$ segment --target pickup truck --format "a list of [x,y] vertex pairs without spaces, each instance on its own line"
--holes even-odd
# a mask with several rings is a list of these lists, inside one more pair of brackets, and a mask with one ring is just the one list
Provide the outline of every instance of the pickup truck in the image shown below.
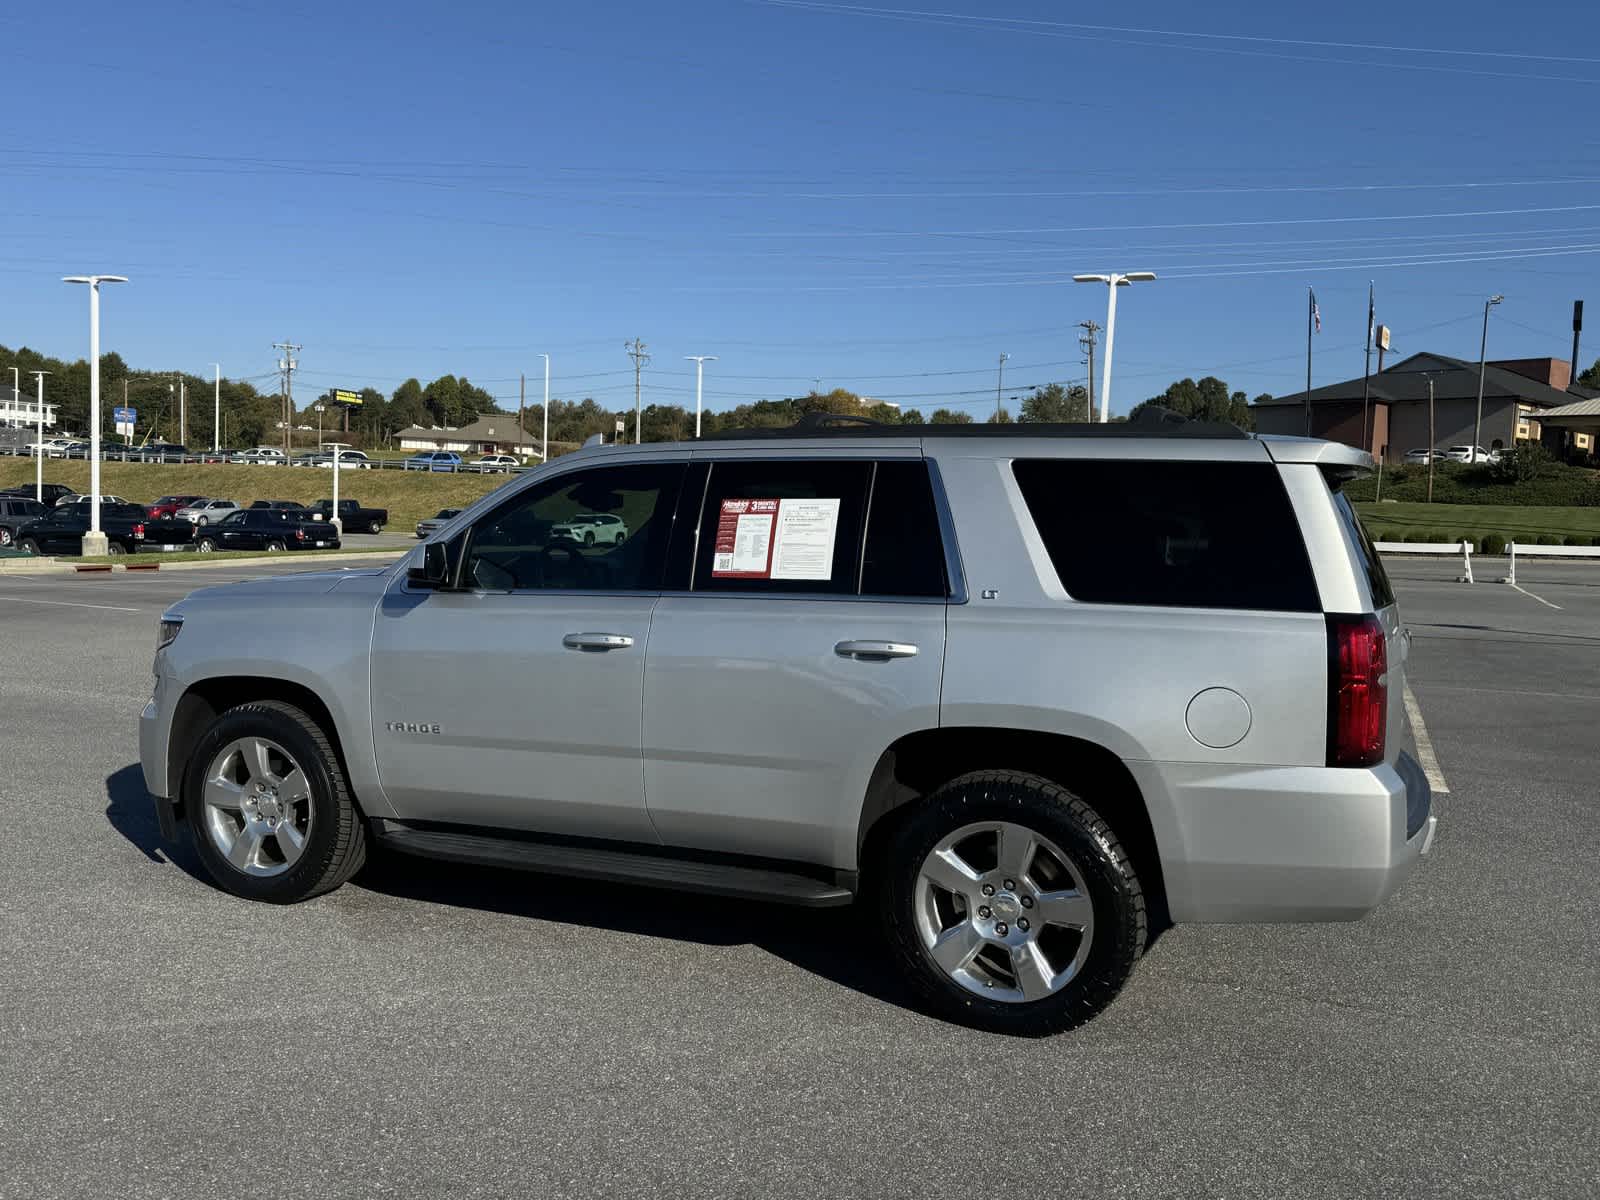
[[232,513],[210,529],[200,533],[196,541],[196,549],[201,553],[238,550],[263,550],[271,552],[311,549],[337,549],[341,545],[337,532],[326,523],[309,520],[303,511],[266,508],[251,508]]
[[388,520],[388,509],[362,507],[357,500],[349,499],[340,499],[337,514],[333,512],[333,500],[324,498],[309,508],[309,519],[315,521],[328,521],[337,515],[343,530],[349,532],[381,533]]
[[[150,521],[141,506],[133,504],[101,504],[101,529],[108,538],[108,552],[114,555],[136,553],[148,538],[152,543],[186,543],[191,539],[193,527],[188,522]],[[91,529],[90,503],[72,503],[58,506],[43,517],[15,529],[17,547],[27,553],[81,555],[84,535]]]

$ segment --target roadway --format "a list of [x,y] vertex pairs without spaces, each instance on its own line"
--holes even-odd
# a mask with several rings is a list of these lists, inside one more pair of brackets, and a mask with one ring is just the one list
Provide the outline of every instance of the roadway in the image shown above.
[[1595,898],[1600,699],[1600,569],[1519,568],[1525,590],[1448,582],[1448,565],[1409,561],[1392,567],[1414,635],[1412,683],[1447,785],[1434,852],[1379,913],[1355,925],[1179,926],[1157,940],[1119,1002],[1087,1027],[1048,1041],[1009,1040],[943,1024],[917,1013],[874,955],[860,913],[803,911],[393,860],[319,901],[280,909],[234,900],[199,879],[192,851],[159,843],[136,764],[135,717],[147,693],[154,622],[163,605],[193,586],[277,572],[279,566],[146,576],[0,578],[0,711],[5,714],[0,850],[0,1196],[658,1196],[857,1195],[1353,1197],[1593,1197],[1600,1174],[1600,905]]

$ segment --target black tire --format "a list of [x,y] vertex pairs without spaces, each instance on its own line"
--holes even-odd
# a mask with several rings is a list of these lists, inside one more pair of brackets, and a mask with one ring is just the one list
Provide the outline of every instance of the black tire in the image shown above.
[[23,553],[31,555],[36,555],[40,554],[40,548],[35,540],[29,538],[25,538],[21,540],[19,548]]
[[381,534],[383,530],[383,526],[382,521],[374,520],[369,525],[368,532],[374,535]]
[[208,537],[202,537],[196,543],[198,553],[208,553],[215,552],[217,548],[216,542],[212,539]]
[[282,552],[286,550],[286,543],[280,540],[271,540],[266,543],[265,550],[270,553]]
[[[890,954],[919,998],[934,1015],[991,1032],[1040,1037],[1064,1031],[1093,1018],[1117,996],[1143,951],[1148,927],[1143,889],[1114,832],[1087,803],[1065,788],[1038,776],[1008,771],[982,771],[955,778],[906,811],[888,839],[876,869],[876,901]],[[1079,972],[1055,993],[1034,1001],[990,1001],[951,978],[926,951],[915,920],[915,886],[924,860],[941,840],[966,824],[1000,820],[1021,825],[1049,839],[1068,857],[1083,880],[1093,909],[1093,937]]]
[[626,538],[626,533],[620,532],[615,535],[613,545],[618,546],[622,545]]
[[107,551],[110,556],[122,556],[126,554],[127,550],[121,543],[114,541],[108,541]]
[[208,525],[209,519],[205,514],[200,514],[197,520],[197,524],[203,527]]
[[0,527],[0,547],[10,547],[14,539],[12,532],[9,528]]
[[[244,898],[272,903],[296,903],[336,889],[354,875],[364,864],[366,855],[366,828],[351,796],[341,763],[326,732],[302,710],[280,701],[257,701],[230,709],[219,716],[196,744],[184,769],[183,803],[196,851],[214,881],[225,890]],[[310,783],[312,818],[305,850],[292,867],[280,875],[264,877],[247,875],[231,866],[213,843],[201,819],[205,774],[213,759],[230,741],[252,735],[270,737],[293,756]]]
[[595,534],[591,531],[584,533],[583,542],[586,547],[592,547],[595,543]]

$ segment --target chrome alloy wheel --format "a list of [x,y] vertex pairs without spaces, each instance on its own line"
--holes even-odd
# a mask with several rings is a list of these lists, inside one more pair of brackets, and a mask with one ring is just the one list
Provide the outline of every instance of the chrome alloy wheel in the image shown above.
[[923,945],[934,962],[962,987],[987,999],[1015,1003],[1038,1000],[1057,992],[1080,973],[1093,939],[1093,905],[1079,870],[1054,842],[1021,825],[1008,822],[981,822],[960,827],[937,844],[922,863],[915,885],[915,922]]
[[291,756],[277,743],[254,735],[231,742],[217,753],[205,774],[203,824],[212,843],[232,867],[247,875],[269,877],[285,872],[299,859],[306,845],[312,821],[310,786],[306,776]]

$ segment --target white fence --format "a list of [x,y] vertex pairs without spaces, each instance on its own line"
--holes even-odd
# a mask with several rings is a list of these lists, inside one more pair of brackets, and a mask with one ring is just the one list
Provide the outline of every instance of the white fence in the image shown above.
[[1516,565],[1519,554],[1525,558],[1535,557],[1548,558],[1600,558],[1600,546],[1564,546],[1537,544],[1520,544],[1513,542],[1508,545],[1509,571],[1503,582],[1510,584],[1516,584]]
[[1474,583],[1471,558],[1474,551],[1471,541],[1464,540],[1460,542],[1427,543],[1376,542],[1375,547],[1381,554],[1423,554],[1436,556],[1447,555],[1461,555],[1463,564],[1463,575],[1458,578],[1458,582]]

